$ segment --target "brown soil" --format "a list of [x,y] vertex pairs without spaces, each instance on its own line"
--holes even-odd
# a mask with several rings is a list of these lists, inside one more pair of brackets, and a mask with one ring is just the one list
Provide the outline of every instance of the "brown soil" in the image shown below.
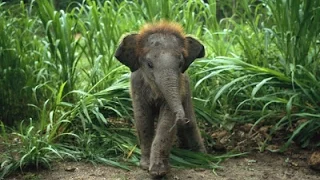
[[[284,144],[283,137],[280,133],[271,137],[268,135],[269,126],[258,127],[253,129],[251,124],[247,124],[242,126],[234,128],[232,132],[221,129],[209,129],[206,133],[210,134],[214,142],[212,146],[208,146],[208,151],[225,151],[236,150],[239,152],[252,152],[244,156],[228,159],[219,164],[220,168],[214,170],[194,169],[182,169],[172,168],[171,172],[163,179],[170,180],[262,180],[312,180],[316,180],[320,179],[320,171],[311,170],[307,162],[312,152],[300,148],[293,143],[284,153],[275,153],[274,151]],[[131,167],[131,171],[121,169],[98,164],[94,165],[90,163],[78,162],[58,162],[53,165],[53,170],[44,170],[36,172],[20,173],[16,173],[7,178],[9,180],[18,180],[22,179],[27,180],[150,180],[151,178],[147,172],[137,167]],[[320,162],[320,158],[315,158],[314,162]],[[265,146],[264,142],[266,141],[270,142]],[[265,149],[263,153],[259,152],[263,149]]]
[[[196,169],[179,169],[173,168],[170,174],[162,179],[173,180],[236,180],[259,180],[263,179],[270,180],[286,179],[295,180],[315,180],[320,179],[320,172],[312,171],[307,165],[307,159],[311,153],[303,150],[283,154],[266,152],[262,153],[257,152],[241,157],[229,159],[221,163],[222,168],[214,171],[210,170]],[[137,167],[131,167],[132,171],[128,171],[103,165],[94,165],[89,163],[77,162],[61,162],[54,165],[52,170],[21,174],[22,173],[16,174],[6,179],[11,180],[25,179],[34,180],[40,179],[47,180],[146,180],[151,179],[148,173]]]

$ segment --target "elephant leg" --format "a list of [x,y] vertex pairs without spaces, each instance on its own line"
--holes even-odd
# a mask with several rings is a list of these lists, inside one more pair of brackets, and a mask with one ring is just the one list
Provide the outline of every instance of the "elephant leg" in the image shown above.
[[169,166],[169,158],[170,152],[176,131],[176,127],[174,126],[173,128],[173,126],[175,122],[175,116],[171,111],[167,105],[163,105],[160,109],[158,125],[157,124],[156,134],[152,144],[151,150],[150,161],[149,172],[152,176],[156,177],[160,177],[166,175],[169,171],[170,167]]
[[186,118],[190,121],[186,124],[178,124],[177,133],[178,138],[179,140],[179,144],[180,148],[186,149],[194,151],[206,153],[206,149],[202,140],[198,126],[196,121],[193,107],[189,88],[187,83],[186,83],[188,91],[183,103]]
[[147,170],[149,167],[151,147],[154,135],[154,118],[155,118],[153,114],[152,108],[143,101],[140,101],[136,98],[134,98],[133,104],[134,112],[135,124],[137,131],[139,141],[141,150],[141,154],[140,165],[142,169]]

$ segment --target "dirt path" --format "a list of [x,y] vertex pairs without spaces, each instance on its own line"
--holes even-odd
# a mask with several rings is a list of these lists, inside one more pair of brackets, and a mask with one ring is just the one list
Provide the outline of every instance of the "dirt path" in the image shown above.
[[[280,154],[267,152],[261,153],[256,152],[243,157],[230,159],[222,163],[223,169],[219,169],[215,171],[216,175],[210,170],[188,169],[172,169],[171,173],[164,179],[171,180],[253,180],[290,180],[316,180],[320,179],[320,173],[309,169],[307,165],[307,157],[309,156],[309,152],[303,150],[294,153]],[[65,162],[54,165],[52,171],[43,171],[35,173],[17,174],[7,179],[12,180],[24,179],[33,180],[86,180],[149,180],[151,179],[147,172],[137,167],[132,167],[132,171],[128,171],[101,165],[94,166],[93,164],[78,162]]]

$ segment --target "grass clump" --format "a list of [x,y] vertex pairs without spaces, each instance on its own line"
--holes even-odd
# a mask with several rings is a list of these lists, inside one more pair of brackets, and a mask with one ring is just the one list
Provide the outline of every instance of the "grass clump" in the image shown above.
[[[232,26],[228,35],[234,37],[234,43],[229,52],[230,56],[218,56],[200,61],[198,67],[203,68],[196,72],[193,77],[196,85],[195,96],[205,102],[205,106],[198,109],[206,108],[209,116],[215,116],[221,124],[232,125],[230,129],[237,123],[252,123],[256,126],[267,125],[272,125],[272,129],[269,133],[273,134],[279,131],[287,132],[285,148],[294,141],[304,147],[313,146],[311,139],[319,134],[319,126],[317,122],[318,110],[318,84],[317,71],[314,67],[319,57],[319,48],[318,44],[319,32],[319,25],[313,23],[319,16],[318,12],[319,2],[305,0],[307,1],[263,1],[253,9],[247,1],[238,2],[242,9],[241,14],[235,14],[234,18],[226,19]],[[212,90],[211,86],[217,87]]]

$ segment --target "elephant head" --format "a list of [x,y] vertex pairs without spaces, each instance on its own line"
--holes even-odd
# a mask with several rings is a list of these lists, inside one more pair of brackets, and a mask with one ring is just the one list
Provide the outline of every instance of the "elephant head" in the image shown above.
[[197,58],[203,57],[205,53],[204,46],[197,40],[192,37],[184,35],[181,26],[174,23],[163,22],[155,25],[149,24],[145,26],[136,34],[131,34],[124,37],[115,54],[115,57],[123,64],[130,68],[131,71],[134,72],[140,70],[146,80],[154,90],[160,92],[160,93],[167,103],[169,107],[176,115],[176,119],[183,119],[185,115],[181,100],[183,84],[181,77],[193,61]]

